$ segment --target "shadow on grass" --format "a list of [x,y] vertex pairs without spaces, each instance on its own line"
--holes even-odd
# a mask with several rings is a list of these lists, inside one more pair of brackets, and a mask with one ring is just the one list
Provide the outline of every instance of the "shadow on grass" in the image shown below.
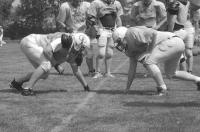
[[193,101],[189,102],[182,102],[178,103],[168,102],[151,102],[145,101],[147,102],[140,101],[138,102],[124,102],[124,106],[127,107],[165,107],[169,108],[182,107],[200,107],[200,103],[198,102]]
[[8,88],[10,89],[2,89],[1,88],[0,93],[18,93],[20,92],[14,89]]
[[[55,72],[51,72],[53,73],[50,73],[50,75],[59,76],[74,76],[74,74],[72,73],[68,73],[60,74]],[[89,76],[88,73],[83,73],[83,76],[87,76],[85,77]]]
[[121,90],[92,90],[92,92],[96,92],[98,94],[107,94],[116,95],[120,94],[131,95],[155,95],[156,93],[156,91],[148,90],[142,90],[144,91],[140,90],[131,90],[127,91]]
[[50,75],[59,76],[74,76],[73,73],[68,73],[60,74],[56,72],[52,72],[51,74],[50,72]]
[[[136,73],[136,78],[152,78],[151,77],[149,74],[147,77],[143,76],[146,74],[144,73]],[[123,73],[117,72],[115,73],[111,73],[116,76],[119,75],[128,76],[128,73]]]
[[58,89],[60,90],[56,89],[58,90],[39,90],[34,92],[37,94],[42,94],[55,93],[60,93],[69,92],[67,90],[63,89]]
[[[68,92],[68,91],[64,89],[60,89],[58,90],[39,90],[37,91],[38,90],[34,91],[36,94],[42,94],[55,93],[59,93]],[[0,93],[20,93],[20,92],[14,89],[2,89],[1,91],[0,89]]]

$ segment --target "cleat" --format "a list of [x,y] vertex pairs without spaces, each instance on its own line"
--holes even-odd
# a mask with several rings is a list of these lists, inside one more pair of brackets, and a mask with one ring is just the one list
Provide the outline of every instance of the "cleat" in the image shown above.
[[88,92],[90,91],[90,89],[88,85],[86,86],[84,86],[84,90]]
[[157,92],[158,96],[161,96],[166,95],[167,91],[168,90],[161,88],[163,87],[157,87]]
[[96,72],[93,78],[95,79],[103,77],[103,76],[100,72]]
[[19,83],[15,81],[15,79],[13,79],[13,81],[9,84],[10,88],[15,89],[18,91],[22,91],[23,90],[22,85],[23,84],[19,84]]
[[196,83],[197,87],[197,90],[200,91],[200,81]]
[[106,77],[115,78],[115,76],[110,73],[106,73],[104,76]]
[[34,91],[31,89],[23,89],[21,93],[21,95],[26,96],[35,96],[36,95]]

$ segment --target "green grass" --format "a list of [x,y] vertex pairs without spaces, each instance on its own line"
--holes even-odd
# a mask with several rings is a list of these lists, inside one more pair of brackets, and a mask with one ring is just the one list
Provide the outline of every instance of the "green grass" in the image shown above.
[[[144,69],[139,64],[137,78],[135,79],[129,93],[124,92],[127,76],[128,63],[125,56],[116,51],[113,60],[112,72],[117,77],[113,79],[95,79],[85,76],[92,90],[90,93],[84,92],[82,87],[80,84],[72,74],[70,67],[66,64],[64,76],[58,75],[54,69],[51,70],[51,74],[47,80],[41,81],[38,82],[35,88],[37,95],[33,97],[24,97],[15,91],[11,90],[8,85],[13,78],[20,76],[33,69],[21,52],[18,43],[11,40],[8,44],[0,48],[0,65],[1,63],[0,73],[0,132],[77,132],[200,132],[200,113],[200,92],[196,91],[196,87],[193,83],[179,80],[165,80],[170,90],[168,96],[159,97],[155,95],[155,84],[151,78],[143,78]],[[196,75],[200,75],[199,67],[200,61],[199,55],[194,60],[194,72]],[[87,69],[85,61],[81,68],[84,74],[87,74]]]

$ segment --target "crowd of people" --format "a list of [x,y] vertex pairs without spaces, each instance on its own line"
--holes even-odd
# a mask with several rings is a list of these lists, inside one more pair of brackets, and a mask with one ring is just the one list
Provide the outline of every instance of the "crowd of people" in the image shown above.
[[[20,43],[21,50],[36,70],[21,77],[15,78],[10,82],[10,87],[16,89],[21,92],[22,95],[27,96],[35,95],[33,88],[36,82],[40,79],[46,79],[52,66],[57,70],[59,74],[63,74],[64,70],[64,62],[69,62],[74,74],[82,85],[85,91],[90,91],[89,86],[85,80],[80,69],[84,57],[86,58],[86,62],[88,69],[88,75],[95,79],[105,77],[115,78],[111,71],[112,58],[114,53],[114,48],[124,53],[129,59],[128,82],[127,80],[126,90],[129,90],[135,77],[136,72],[137,62],[141,63],[150,75],[155,81],[158,95],[162,95],[166,93],[168,89],[163,79],[159,64],[164,63],[164,71],[168,78],[178,78],[191,81],[197,84],[197,90],[200,90],[200,77],[196,76],[192,74],[193,60],[193,55],[192,51],[195,39],[195,32],[198,32],[199,28],[199,21],[200,17],[198,8],[192,9],[194,4],[187,0],[168,0],[164,3],[157,0],[126,0],[126,7],[122,7],[121,3],[117,0],[94,0],[90,3],[82,0],[68,0],[61,4],[56,19],[56,26],[58,32],[49,34],[31,34],[23,38]],[[102,72],[101,67],[104,61],[105,71]],[[26,86],[22,87],[24,82],[28,82]],[[95,57],[97,61],[93,61]],[[179,65],[181,69],[177,69]]]

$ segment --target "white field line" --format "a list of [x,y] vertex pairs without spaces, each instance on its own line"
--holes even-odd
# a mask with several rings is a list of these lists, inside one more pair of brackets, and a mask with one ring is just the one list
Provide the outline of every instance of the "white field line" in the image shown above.
[[[63,130],[63,129],[67,127],[71,120],[75,117],[77,113],[85,107],[88,103],[90,99],[94,97],[96,93],[95,92],[91,92],[86,96],[87,97],[83,99],[83,101],[79,104],[77,106],[73,113],[65,118],[63,118],[62,123],[58,126],[54,127],[51,131],[52,132],[59,132]],[[98,85],[95,85],[97,86],[93,89],[95,90],[99,90],[106,81],[110,79],[108,78],[104,78],[104,79],[100,81]],[[128,59],[127,59],[117,67],[114,70],[114,72],[116,72],[128,62]]]

